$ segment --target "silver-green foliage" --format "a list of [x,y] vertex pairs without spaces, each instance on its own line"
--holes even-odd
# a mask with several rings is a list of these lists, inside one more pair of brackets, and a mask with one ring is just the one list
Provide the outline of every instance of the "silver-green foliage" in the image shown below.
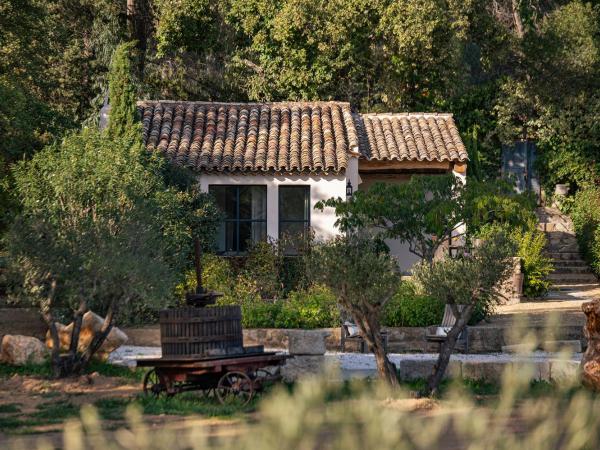
[[416,265],[413,269],[414,278],[420,283],[427,294],[446,304],[463,305],[478,305],[486,309],[490,309],[502,299],[500,292],[500,284],[508,278],[512,268],[512,258],[516,251],[516,244],[501,231],[489,236],[471,249],[469,253],[456,258],[448,257],[434,261],[430,264],[424,262]]
[[52,283],[56,283],[56,306],[74,308],[84,299],[89,307],[101,313],[113,302],[120,310],[141,301],[148,305],[160,305],[168,298],[177,276],[177,266],[183,262],[182,242],[187,234],[173,221],[179,201],[178,195],[164,186],[157,163],[148,159],[135,131],[128,135],[112,138],[94,130],[86,129],[81,132],[69,135],[61,143],[48,147],[34,156],[31,161],[19,164],[14,173],[18,195],[21,200],[22,212],[13,225],[6,239],[12,269],[20,282],[16,294],[21,299],[44,300]]

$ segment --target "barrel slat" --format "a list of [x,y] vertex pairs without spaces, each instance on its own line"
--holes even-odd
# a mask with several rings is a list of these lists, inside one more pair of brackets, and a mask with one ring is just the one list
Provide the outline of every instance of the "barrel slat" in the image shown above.
[[217,354],[234,354],[242,350],[243,340],[241,322],[241,310],[239,306],[222,306],[219,307],[193,308],[193,307],[164,310],[160,312],[159,317],[161,336],[161,343],[163,356],[179,356],[196,357],[213,356]]

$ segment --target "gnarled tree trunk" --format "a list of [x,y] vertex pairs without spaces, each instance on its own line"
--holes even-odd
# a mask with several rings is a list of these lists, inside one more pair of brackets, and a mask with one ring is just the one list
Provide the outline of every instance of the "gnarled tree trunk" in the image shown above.
[[474,311],[474,305],[467,305],[460,312],[456,305],[451,305],[452,311],[456,318],[456,322],[447,335],[440,348],[438,359],[430,376],[427,381],[427,394],[432,396],[436,394],[442,381],[458,339],[461,334],[465,329]]
[[362,311],[353,310],[352,313],[354,319],[370,349],[374,355],[379,376],[393,387],[397,387],[399,384],[395,365],[389,361],[381,333],[380,325],[378,317],[370,312],[366,314]]

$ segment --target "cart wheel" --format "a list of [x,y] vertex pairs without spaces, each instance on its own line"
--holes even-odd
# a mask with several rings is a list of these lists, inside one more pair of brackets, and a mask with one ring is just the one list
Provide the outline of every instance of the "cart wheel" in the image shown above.
[[143,382],[143,390],[144,394],[148,395],[152,395],[158,397],[162,393],[166,393],[166,387],[162,384],[158,375],[154,368],[145,374]]
[[242,372],[232,371],[234,372],[228,372],[220,378],[216,390],[216,394],[221,404],[228,404],[240,406],[243,406],[249,403],[253,396],[254,392],[253,382],[248,375]]

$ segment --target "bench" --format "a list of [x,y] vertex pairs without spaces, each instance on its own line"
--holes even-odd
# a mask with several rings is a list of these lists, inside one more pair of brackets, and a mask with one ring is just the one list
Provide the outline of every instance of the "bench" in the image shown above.
[[[441,324],[437,328],[435,334],[430,334],[426,335],[426,340],[429,342],[436,342],[440,344],[447,340],[447,334],[456,322],[456,318],[453,313],[450,305],[446,304]],[[465,328],[458,338],[457,343],[457,348],[461,348],[466,353],[468,353],[468,328]],[[456,305],[460,313],[465,305]]]
[[[342,324],[341,329],[341,351],[344,352],[346,351],[346,342],[356,342],[358,346],[360,353],[367,353],[367,349],[366,342],[360,333],[358,326],[352,323],[347,321]],[[383,340],[384,349],[387,353],[388,345],[388,332],[383,330],[380,332]]]

